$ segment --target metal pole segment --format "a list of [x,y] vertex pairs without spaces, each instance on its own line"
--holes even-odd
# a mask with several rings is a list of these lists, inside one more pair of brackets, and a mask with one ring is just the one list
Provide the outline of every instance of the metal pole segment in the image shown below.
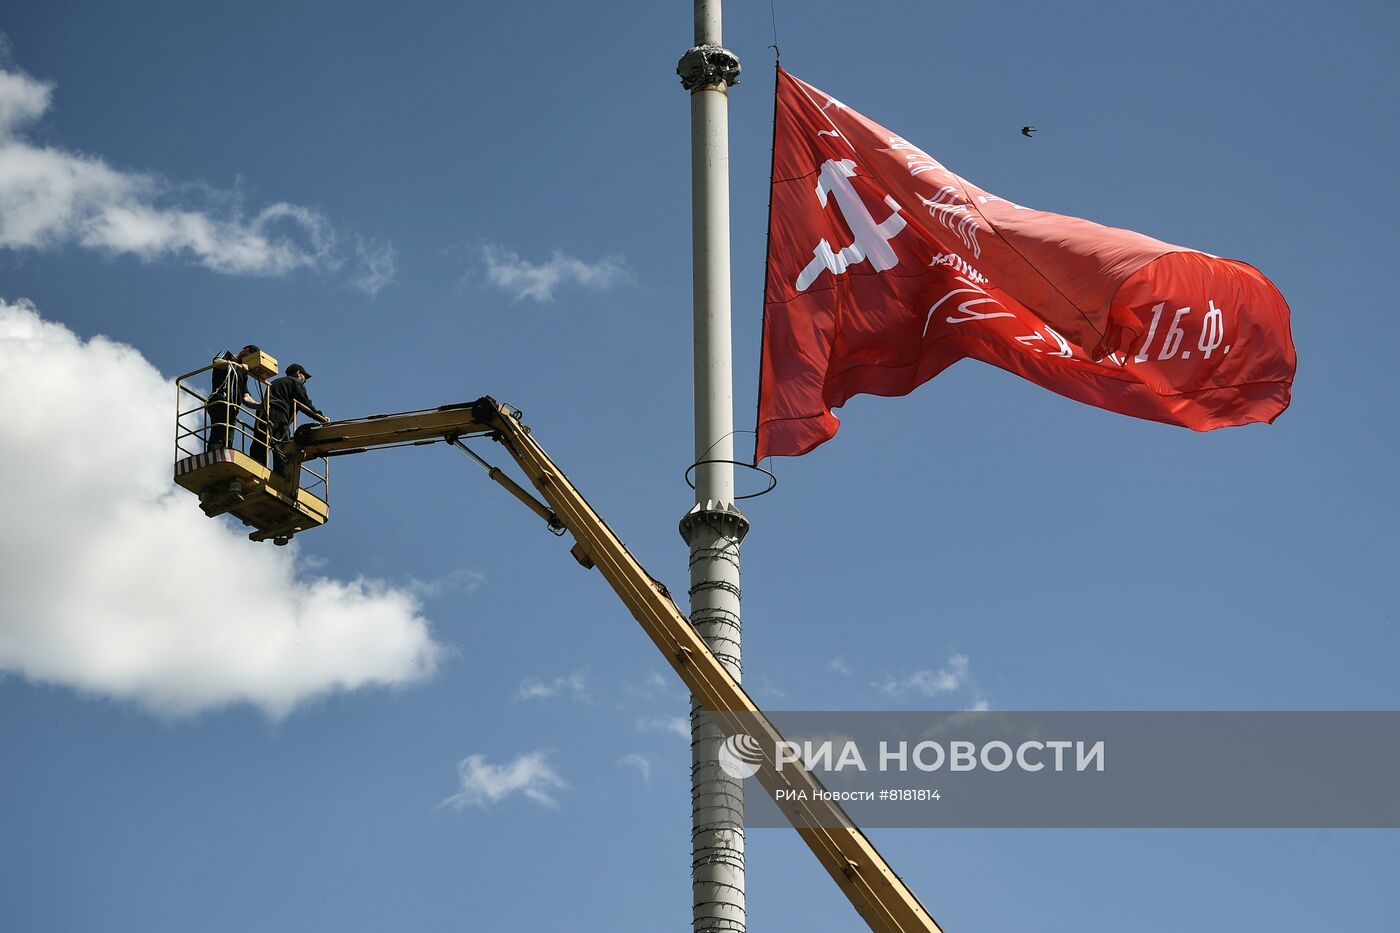
[[[733,465],[733,445],[727,109],[727,90],[738,81],[739,60],[722,47],[721,0],[694,0],[695,47],[686,52],[676,69],[691,96],[692,218],[694,349],[695,505],[681,520],[680,531],[690,550],[691,622],[736,682],[741,677],[739,547],[749,523],[734,505]],[[746,929],[742,784],[720,771],[717,755],[723,736],[717,727],[699,720],[700,703],[692,694],[692,880],[694,933],[743,933]]]

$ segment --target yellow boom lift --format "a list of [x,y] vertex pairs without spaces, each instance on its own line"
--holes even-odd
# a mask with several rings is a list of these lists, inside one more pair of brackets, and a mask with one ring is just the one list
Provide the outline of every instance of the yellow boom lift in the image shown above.
[[[538,444],[516,410],[489,397],[435,409],[301,425],[282,451],[290,466],[282,475],[273,474],[242,450],[186,451],[198,433],[191,421],[202,395],[187,383],[208,367],[179,379],[176,481],[199,496],[207,515],[230,512],[255,529],[249,538],[283,543],[295,533],[324,524],[328,515],[326,458],[381,448],[449,442],[486,468],[490,477],[537,515],[557,534],[570,533],[575,540],[571,553],[585,569],[597,568],[687,687],[726,733],[745,732],[757,739],[764,758],[757,776],[803,839],[870,928],[878,933],[943,933],[916,896],[836,803],[821,798],[819,781],[802,767],[777,768],[774,756],[783,737],[711,651],[666,590],[641,565]],[[539,495],[539,499],[466,446],[469,439],[495,440],[509,453]]]

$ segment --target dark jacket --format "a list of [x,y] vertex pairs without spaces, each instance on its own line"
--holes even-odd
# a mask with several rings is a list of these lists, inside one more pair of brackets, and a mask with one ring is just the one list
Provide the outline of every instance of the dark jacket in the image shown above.
[[309,398],[304,385],[293,376],[283,375],[271,381],[267,394],[267,401],[269,412],[269,420],[275,423],[284,423],[291,422],[295,404],[299,403],[305,409],[319,413]]
[[231,352],[226,352],[216,358],[211,373],[211,389],[210,402],[222,402],[231,401],[236,405],[240,405],[247,391],[248,375],[245,369],[220,364],[224,361],[234,362],[236,359]]

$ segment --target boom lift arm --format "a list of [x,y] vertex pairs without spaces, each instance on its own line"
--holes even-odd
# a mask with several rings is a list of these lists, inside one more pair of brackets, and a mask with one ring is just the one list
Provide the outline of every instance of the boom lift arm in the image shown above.
[[[462,437],[489,437],[507,450],[544,501],[537,500],[497,468],[489,468],[492,477],[557,531],[567,530],[576,540],[572,553],[585,568],[596,567],[707,712],[735,731],[756,732],[765,759],[757,776],[768,790],[806,790],[799,800],[778,803],[801,836],[871,929],[880,933],[943,933],[918,899],[835,802],[813,799],[821,784],[803,768],[787,765],[780,771],[772,758],[782,737],[740,685],[719,662],[662,585],[646,571],[534,439],[516,411],[488,396],[475,401],[432,410],[306,425],[299,429],[288,452],[295,460],[331,456],[384,447],[450,441],[484,463],[461,442]],[[725,713],[741,714],[743,720],[725,719]]]

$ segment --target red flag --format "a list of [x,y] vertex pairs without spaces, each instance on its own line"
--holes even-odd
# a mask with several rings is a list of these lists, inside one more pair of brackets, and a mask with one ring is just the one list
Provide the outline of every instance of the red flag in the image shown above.
[[904,395],[965,356],[991,363],[1072,399],[1116,412],[1202,431],[1276,418],[1288,406],[1295,365],[1287,304],[1272,283],[1250,265],[1167,244],[1137,233],[1017,205],[975,187],[914,145],[779,69],[756,458],[801,455],[834,436],[839,422],[830,412],[857,394]]

